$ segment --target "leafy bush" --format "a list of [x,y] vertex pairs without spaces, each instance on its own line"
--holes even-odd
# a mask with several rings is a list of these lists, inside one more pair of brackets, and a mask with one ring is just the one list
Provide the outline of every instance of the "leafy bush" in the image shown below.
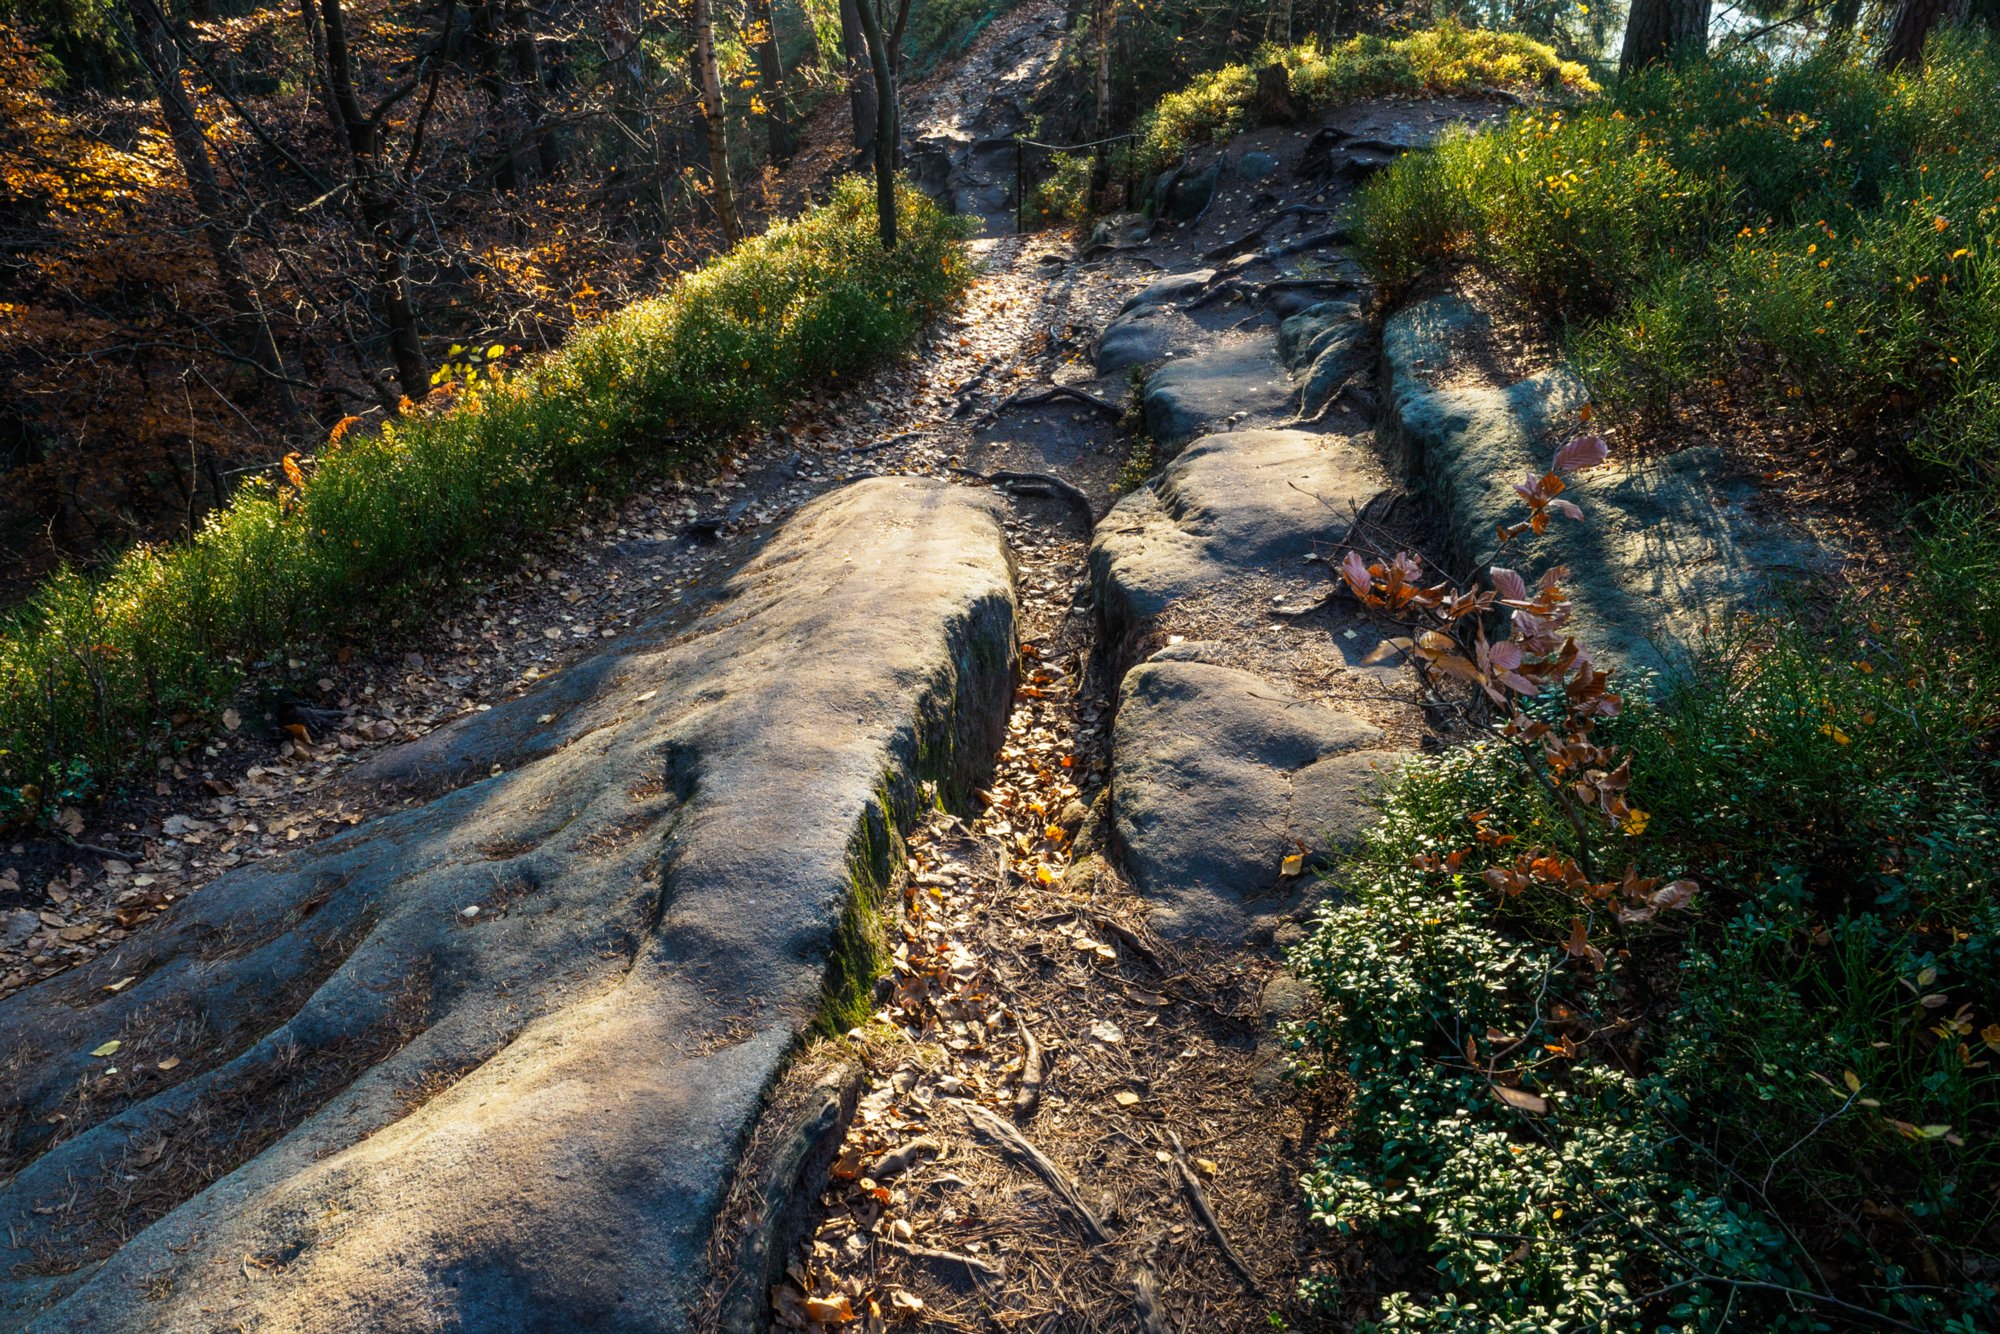
[[1657,406],[1685,387],[1753,365],[1764,391],[1851,428],[1872,425],[1897,436],[1908,423],[1914,459],[1948,469],[2000,458],[2000,250],[1995,249],[2000,138],[2000,60],[1989,45],[1940,47],[1921,72],[1888,76],[1833,52],[1782,65],[1748,55],[1657,70],[1619,84],[1607,99],[1577,109],[1520,111],[1500,128],[1456,137],[1383,173],[1362,196],[1364,250],[1379,272],[1404,281],[1440,259],[1463,256],[1494,267],[1555,316],[1573,322],[1582,369],[1606,394]]
[[1080,223],[1090,218],[1090,191],[1092,161],[1088,153],[1057,153],[1050,156],[1046,173],[1035,185],[1032,197],[1033,222],[1044,225],[1058,223]]
[[195,723],[220,708],[254,660],[307,646],[430,588],[477,560],[514,547],[592,489],[618,489],[631,471],[696,464],[747,429],[777,419],[798,396],[865,372],[902,348],[962,291],[971,274],[956,243],[961,227],[914,190],[903,192],[904,240],[887,254],[876,239],[871,187],[850,178],[824,207],[747,242],[680,280],[662,297],[637,304],[574,337],[562,351],[513,375],[476,375],[445,409],[421,411],[366,436],[335,437],[317,460],[289,461],[284,483],[245,488],[185,545],[133,549],[99,578],[65,569],[0,625],[0,798],[0,819],[34,815],[58,788],[77,789],[83,769],[101,776],[178,737],[176,718]]
[[[1937,505],[1912,585],[1750,626],[1742,643],[1709,647],[1647,701],[1602,710],[1603,684],[1556,642],[1564,608],[1502,569],[1490,576],[1515,621],[1508,640],[1490,638],[1479,590],[1425,584],[1415,564],[1346,558],[1341,573],[1363,604],[1413,622],[1409,650],[1437,676],[1464,680],[1509,709],[1500,737],[1408,770],[1387,795],[1384,818],[1339,878],[1346,893],[1293,958],[1327,1003],[1293,1035],[1307,1078],[1345,1070],[1352,1104],[1305,1186],[1318,1219],[1432,1257],[1438,1291],[1393,1293],[1381,1308],[1382,1327],[1433,1330],[1821,1328],[1860,1321],[1957,1332],[1980,1329],[2000,1298],[2000,1243],[1990,1231],[2000,1187],[2000,777],[1992,753],[2000,722],[1990,514],[1960,499]],[[1699,881],[1701,918],[1685,933],[1650,900],[1594,879],[1638,862]],[[1559,506],[1546,479],[1519,489],[1538,516]],[[1591,467],[1586,437],[1556,455]]]
[[1363,35],[1328,47],[1312,40],[1289,48],[1263,48],[1251,62],[1230,65],[1196,76],[1185,88],[1164,96],[1140,124],[1137,164],[1142,171],[1155,171],[1172,164],[1192,147],[1229,138],[1252,127],[1257,68],[1276,62],[1286,68],[1294,101],[1314,109],[1369,96],[1393,93],[1438,95],[1494,89],[1593,91],[1597,88],[1582,65],[1560,60],[1549,47],[1517,34],[1471,29],[1449,22],[1397,39]]

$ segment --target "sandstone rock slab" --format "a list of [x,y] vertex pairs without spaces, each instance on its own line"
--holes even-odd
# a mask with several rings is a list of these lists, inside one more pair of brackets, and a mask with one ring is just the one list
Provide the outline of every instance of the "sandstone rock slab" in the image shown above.
[[1188,299],[1202,292],[1214,277],[1216,271],[1212,268],[1201,268],[1161,277],[1129,296],[1120,306],[1119,313],[1123,314],[1142,308],[1159,306]]
[[864,984],[868,883],[888,873],[898,820],[917,808],[926,777],[945,795],[968,792],[1001,736],[1010,692],[1014,618],[1009,560],[992,502],[962,488],[902,477],[861,482],[809,504],[692,617],[665,618],[537,691],[386,756],[372,781],[429,798],[304,850],[229,873],[123,948],[0,1004],[0,1045],[13,1055],[5,1148],[17,1169],[0,1190],[0,1328],[56,1331],[684,1329],[686,1304],[707,1280],[703,1247],[735,1154],[795,1040],[829,1001]]
[[1387,484],[1370,452],[1353,438],[1302,431],[1257,429],[1207,436],[1186,447],[1153,481],[1123,498],[1098,525],[1090,556],[1093,584],[1113,645],[1124,642],[1173,602],[1213,590],[1244,570],[1294,568],[1340,534],[1351,513]]
[[1105,329],[1094,352],[1093,364],[1099,374],[1109,374],[1160,361],[1175,351],[1192,348],[1201,336],[1200,328],[1185,315],[1168,306],[1145,304],[1117,316]]
[[1190,356],[1171,361],[1148,377],[1142,403],[1145,423],[1151,438],[1164,445],[1175,445],[1243,419],[1258,425],[1273,425],[1290,417],[1293,395],[1290,380],[1268,335],[1221,340]]
[[[1694,447],[1653,461],[1620,461],[1577,477],[1569,497],[1586,511],[1583,521],[1560,521],[1542,538],[1510,549],[1509,564],[1537,569],[1564,564],[1578,608],[1579,638],[1600,662],[1640,669],[1664,668],[1696,641],[1703,631],[1764,600],[1773,578],[1827,570],[1832,558],[1810,535],[1755,505],[1759,489],[1713,447]],[[1579,429],[1576,409],[1587,400],[1586,386],[1564,367],[1510,384],[1468,383],[1460,368],[1480,355],[1488,318],[1463,297],[1447,294],[1416,303],[1389,318],[1383,334],[1383,362],[1390,378],[1387,429],[1448,516],[1459,559],[1483,564],[1492,556],[1495,525],[1522,517],[1513,484],[1546,467],[1556,445]]]
[[[1381,741],[1381,733],[1369,724],[1246,671],[1189,661],[1148,661],[1126,674],[1114,730],[1112,791],[1116,834],[1128,870],[1153,907],[1151,926],[1169,940],[1200,938],[1231,946],[1268,934],[1275,919],[1297,909],[1316,884],[1308,875],[1282,875],[1284,859],[1302,842],[1320,848],[1328,831],[1352,839],[1366,804],[1354,798],[1386,756],[1361,750]],[[1329,765],[1339,765],[1356,790],[1343,794],[1343,783],[1304,777]]]

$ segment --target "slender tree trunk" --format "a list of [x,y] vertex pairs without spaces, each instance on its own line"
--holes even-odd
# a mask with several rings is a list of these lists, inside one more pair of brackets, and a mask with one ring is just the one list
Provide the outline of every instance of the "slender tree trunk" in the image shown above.
[[1265,36],[1265,40],[1283,45],[1290,45],[1293,19],[1293,0],[1270,0]]
[[474,81],[487,102],[489,124],[495,145],[494,187],[504,193],[514,193],[520,184],[517,163],[517,131],[508,103],[506,84],[501,71],[501,0],[476,0],[471,9]]
[[532,12],[522,0],[507,0],[507,21],[511,37],[510,48],[514,76],[526,107],[527,131],[534,144],[538,173],[545,180],[560,174],[562,165],[561,148],[554,128],[547,122],[547,80]]
[[747,35],[752,44],[758,69],[762,100],[765,104],[770,156],[774,162],[785,162],[796,152],[796,137],[785,95],[783,61],[777,38],[771,0],[747,0],[751,31]]
[[693,0],[692,10],[695,33],[695,58],[703,108],[711,183],[711,201],[724,237],[731,242],[741,240],[743,233],[735,206],[727,135],[726,110],[715,53],[713,14],[713,0]]
[[[896,27],[888,36],[888,80],[891,88],[902,88],[902,33],[910,24],[910,0],[900,0],[896,6]],[[893,133],[888,141],[896,147],[896,168],[902,168],[902,95],[899,91],[894,100],[896,115],[892,121]]]
[[884,250],[891,250],[897,245],[897,225],[895,183],[897,119],[895,82],[886,41],[871,0],[858,0],[855,7],[861,26],[874,78],[877,114],[874,149],[879,231]]
[[1900,0],[1892,15],[1879,60],[1880,67],[1886,71],[1921,66],[1924,48],[1930,36],[1939,29],[1959,26],[1965,21],[1969,7],[1967,0]]
[[[209,154],[206,137],[184,86],[178,54],[165,15],[154,0],[126,0],[126,9],[178,163],[188,183],[231,318],[231,342],[273,376],[284,376],[283,364],[272,330],[235,245],[235,238],[226,220],[228,209]],[[282,399],[290,416],[299,412],[289,386],[283,386]]]
[[1092,23],[1095,54],[1093,138],[1103,138],[1109,131],[1111,108],[1112,33],[1114,0],[1093,0]]
[[[403,395],[414,401],[430,392],[430,369],[423,351],[419,323],[409,288],[407,261],[396,225],[396,198],[382,163],[379,123],[364,112],[355,91],[351,57],[340,0],[317,0],[320,33],[324,46],[325,68],[334,126],[346,141],[353,175],[354,204],[374,260],[376,287],[389,333],[390,349]],[[301,0],[310,9],[315,0]]]
[[858,154],[865,157],[871,153],[875,144],[878,119],[876,84],[866,71],[870,58],[861,15],[862,0],[840,0],[842,42],[846,57],[846,73],[849,89],[854,141]]
[[1710,0],[1633,0],[1621,55],[1620,72],[1628,75],[1660,60],[1677,58],[1685,54],[1704,54],[1707,47]]
[[604,57],[613,90],[615,135],[612,151],[616,193],[628,202],[635,201],[648,186],[642,168],[658,165],[659,141],[646,100],[646,62],[642,43],[644,15],[640,0],[608,0],[604,7]]

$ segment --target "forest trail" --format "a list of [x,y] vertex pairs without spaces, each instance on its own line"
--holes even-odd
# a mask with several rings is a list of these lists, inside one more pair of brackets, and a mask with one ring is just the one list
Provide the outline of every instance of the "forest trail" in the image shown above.
[[[1114,218],[1096,245],[1062,232],[1014,234],[1011,142],[1057,46],[1060,5],[1021,5],[908,102],[913,168],[982,222],[979,277],[963,310],[910,361],[749,445],[713,483],[643,492],[390,661],[356,661],[323,683],[307,743],[248,728],[131,813],[130,848],[63,882],[75,916],[33,928],[7,1012],[23,1106],[0,1204],[19,1217],[0,1328],[168,1328],[219,1314],[285,1320],[319,1309],[384,1327],[443,1304],[474,1325],[530,1311],[596,1312],[614,1328],[762,1328],[768,1301],[784,1328],[913,1317],[939,1328],[1218,1330],[1309,1322],[1296,1282],[1343,1262],[1305,1218],[1296,1182],[1334,1108],[1287,1086],[1276,1025],[1304,1001],[1278,954],[1301,936],[1320,859],[1363,824],[1375,778],[1432,731],[1412,681],[1368,659],[1376,632],[1333,604],[1323,552],[1341,537],[1416,545],[1431,535],[1374,444],[1373,337],[1362,276],[1327,223],[1365,170],[1486,103],[1347,107],[1322,128],[1260,132],[1168,177],[1158,226]],[[811,1047],[757,1112],[826,983],[856,968],[848,895],[880,896],[892,953],[851,1037]],[[551,1266],[550,1231],[606,1241]],[[837,108],[807,141],[831,166]],[[1012,573],[1004,618],[994,586],[999,540]],[[639,1296],[638,1262],[674,1273]],[[1181,452],[1149,482],[1153,448]],[[1132,404],[1132,366],[1156,367]],[[219,1140],[173,1127],[238,1126]],[[610,1187],[635,1171],[659,1190]]]

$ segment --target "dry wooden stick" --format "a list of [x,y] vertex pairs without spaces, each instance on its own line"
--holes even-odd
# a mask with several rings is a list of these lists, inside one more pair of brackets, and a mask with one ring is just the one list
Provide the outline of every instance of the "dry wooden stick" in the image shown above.
[[1159,1234],[1155,1234],[1150,1241],[1144,1254],[1135,1268],[1133,1278],[1133,1304],[1142,1334],[1167,1334],[1166,1320],[1158,1299],[1157,1275],[1154,1267],[1160,1242]]
[[1107,1244],[1112,1237],[1092,1210],[1084,1203],[1075,1185],[1057,1165],[1038,1149],[1016,1128],[979,1104],[963,1099],[951,1099],[976,1129],[1000,1147],[1006,1155],[1033,1171],[1075,1216],[1093,1245]]
[[911,1168],[925,1155],[941,1155],[944,1147],[937,1139],[926,1136],[911,1140],[883,1154],[869,1167],[868,1175],[879,1181],[892,1178]]
[[1168,1136],[1174,1151],[1173,1162],[1191,1208],[1217,1245],[1229,1266],[1252,1292],[1258,1290],[1258,1284],[1244,1259],[1227,1238],[1211,1207],[1194,1171],[1188,1162],[1177,1133],[1169,1129]]
[[1005,1278],[1005,1270],[985,1260],[970,1255],[923,1246],[878,1234],[874,1239],[875,1243],[892,1250],[914,1261],[924,1262],[948,1279],[960,1270],[974,1282],[998,1282]]
[[1043,1049],[1019,1014],[1014,1016],[1023,1044],[1024,1050],[1021,1079],[1013,1099],[1013,1113],[1017,1121],[1024,1124],[1031,1120],[1038,1108],[1044,1080],[1044,1058]]
[[1128,949],[1143,959],[1154,972],[1162,974],[1166,971],[1156,952],[1135,930],[1116,918],[1102,913],[1092,914],[1101,927],[1108,933],[1113,935]]

